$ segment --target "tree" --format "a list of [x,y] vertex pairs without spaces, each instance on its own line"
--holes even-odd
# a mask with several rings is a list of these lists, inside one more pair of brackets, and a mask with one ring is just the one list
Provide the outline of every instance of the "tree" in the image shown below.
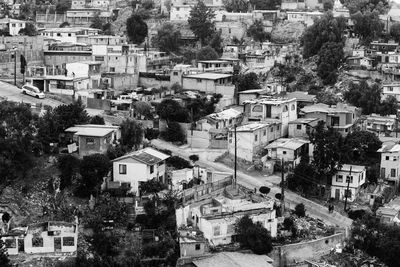
[[309,136],[311,144],[314,144],[313,161],[312,163],[315,167],[319,175],[320,179],[326,178],[330,178],[336,172],[338,167],[340,168],[343,160],[341,151],[343,150],[344,146],[344,141],[342,135],[335,130],[331,126],[327,129],[324,121],[320,121],[313,132]]
[[147,102],[141,101],[135,101],[133,105],[134,112],[138,114],[139,115],[144,117],[144,119],[153,119],[152,108]]
[[238,219],[235,225],[235,231],[238,237],[238,240],[242,248],[250,248],[255,254],[267,254],[272,251],[272,239],[268,230],[264,228],[260,222],[254,223],[250,217],[246,215],[239,219]]
[[80,165],[80,170],[81,178],[79,181],[79,187],[76,193],[80,196],[87,197],[99,191],[99,187],[103,180],[103,179],[107,174],[110,168],[110,160],[105,155],[101,154],[92,154],[94,155],[84,156]]
[[65,13],[65,12],[71,8],[71,5],[72,1],[70,0],[60,0],[62,1],[58,1],[56,5],[56,13],[61,14]]
[[62,23],[59,25],[59,28],[63,28],[68,27],[71,25],[66,21]]
[[257,20],[248,28],[247,33],[247,35],[251,37],[257,42],[263,42],[268,39],[270,38],[270,34],[266,32],[263,24],[261,20]]
[[381,148],[382,143],[377,136],[373,133],[366,131],[358,130],[352,132],[345,137],[345,143],[348,148],[350,152],[346,154],[350,157],[352,163],[363,165],[370,165],[368,159],[369,158],[376,158],[374,159],[380,158],[376,151]]
[[105,125],[105,123],[104,118],[98,115],[94,115],[96,116],[91,117],[89,124],[100,125]]
[[35,36],[37,35],[37,31],[36,28],[33,23],[26,23],[26,24],[25,28],[24,28],[19,31],[19,35]]
[[222,30],[220,30],[213,33],[213,34],[207,43],[211,47],[217,52],[218,56],[221,56],[223,52],[223,43],[222,34]]
[[120,129],[121,127],[121,145],[122,145],[128,148],[129,150],[133,148],[137,150],[139,146],[142,142],[143,140],[144,132],[143,128],[141,124],[134,120],[128,119],[127,119],[122,122]]
[[75,125],[84,124],[89,123],[90,117],[86,111],[85,108],[79,100],[73,103],[68,105],[61,105],[57,107],[53,110],[53,120],[55,120],[56,128],[56,133],[63,133],[66,129]]
[[197,60],[215,60],[219,58],[219,56],[217,52],[210,46],[206,46],[202,48],[198,51],[196,58],[197,56]]
[[215,14],[212,9],[207,7],[202,0],[200,0],[192,9],[190,12],[190,16],[188,20],[189,26],[197,38],[199,38],[202,44],[204,45],[206,40],[214,33],[214,23],[211,21],[215,18]]
[[280,9],[281,4],[281,0],[250,0],[250,3],[253,8],[257,10],[275,10]]
[[330,0],[324,0],[323,3],[323,7],[325,11],[327,11],[332,10],[334,5],[334,1]]
[[165,131],[161,132],[161,137],[165,140],[171,142],[184,142],[186,139],[186,137],[181,127],[178,122],[172,121],[170,122],[169,122]]
[[195,161],[196,163],[199,159],[199,156],[195,154],[193,154],[189,156],[189,158],[195,165]]
[[394,23],[393,23],[390,28],[390,36],[397,42],[399,42],[400,40],[400,23],[398,22]]
[[258,81],[258,77],[256,73],[252,72],[244,74],[239,74],[236,79],[237,79],[238,89],[239,92],[248,90],[253,89],[257,89],[261,88],[261,87]]
[[358,12],[350,16],[354,23],[354,33],[358,34],[365,43],[368,43],[377,38],[381,36],[384,28],[384,24],[380,21],[379,14],[376,10],[372,12],[368,11],[364,13]]
[[145,9],[149,10],[154,8],[154,2],[151,0],[146,0],[142,2],[142,7]]
[[[380,113],[393,112],[395,113],[395,110],[392,110],[392,100],[389,99],[385,104],[386,105],[381,105],[381,95],[382,91],[381,87],[377,84],[369,85],[366,81],[362,81],[358,84],[352,83],[349,86],[349,90],[344,93],[344,99],[350,103],[362,109],[362,114]],[[394,109],[397,105],[395,102]]]
[[181,44],[181,34],[179,30],[175,28],[176,27],[172,24],[170,23],[166,23],[162,25],[162,27],[157,31],[157,35],[154,36],[153,40],[153,44],[161,50],[169,53],[174,52],[178,52]]
[[79,171],[80,161],[78,158],[72,155],[66,154],[68,155],[63,155],[58,158],[58,161],[57,166],[60,172],[60,189],[63,189],[73,184],[72,183],[72,182],[76,176]]
[[295,209],[294,213],[299,217],[305,217],[305,207],[303,203],[299,203],[301,204],[297,204],[295,207]]
[[92,22],[90,26],[92,28],[98,29],[102,29],[103,27],[104,22],[102,18],[100,17],[100,13],[96,13],[92,20]]
[[155,179],[153,179],[148,181],[147,181],[140,184],[140,190],[141,194],[146,194],[144,193],[150,194],[154,194],[159,192],[167,188],[168,187]]
[[13,266],[12,265],[8,257],[8,255],[7,250],[5,246],[5,242],[4,241],[0,239],[0,266],[9,267]]
[[141,16],[138,14],[134,13],[127,19],[126,26],[127,34],[131,42],[135,44],[139,44],[143,43],[148,34],[148,27]]
[[319,57],[317,69],[318,76],[323,80],[324,84],[335,84],[337,77],[337,70],[341,63],[344,56],[343,47],[342,43],[328,42],[323,45],[318,53]]
[[389,115],[393,115],[397,113],[398,108],[399,108],[397,100],[395,96],[389,96],[381,102],[379,110],[379,114],[383,116]]
[[244,13],[248,12],[249,8],[249,2],[244,0],[223,0],[224,5],[227,12],[231,12],[240,13],[238,12]]
[[314,55],[317,55],[322,46],[326,43],[331,42],[338,43],[343,42],[342,35],[346,27],[346,20],[342,17],[334,18],[331,12],[329,12],[322,17],[314,22],[314,24],[306,29],[301,40],[303,48],[303,57],[308,58]]
[[343,0],[342,2],[349,10],[351,15],[355,13],[360,12],[364,13],[368,11],[370,12],[375,11],[379,12],[381,14],[386,14],[389,8],[389,4],[387,0],[373,0],[369,1],[365,0]]
[[167,123],[174,121],[175,122],[188,122],[189,120],[189,114],[187,110],[180,105],[177,101],[170,99],[165,99],[161,101],[161,103],[156,107],[156,111],[160,118],[167,121]]

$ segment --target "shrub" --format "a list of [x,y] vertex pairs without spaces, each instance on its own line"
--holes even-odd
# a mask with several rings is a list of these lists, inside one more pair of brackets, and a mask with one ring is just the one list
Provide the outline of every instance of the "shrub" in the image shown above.
[[299,217],[305,217],[305,207],[303,203],[299,203],[301,204],[297,204],[295,207],[295,209],[294,213]]

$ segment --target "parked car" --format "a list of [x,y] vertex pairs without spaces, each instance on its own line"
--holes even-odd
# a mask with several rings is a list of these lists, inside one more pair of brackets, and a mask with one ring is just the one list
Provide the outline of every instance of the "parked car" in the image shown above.
[[42,92],[35,86],[28,84],[22,86],[22,93],[25,94],[30,95],[37,98],[45,98],[45,94]]

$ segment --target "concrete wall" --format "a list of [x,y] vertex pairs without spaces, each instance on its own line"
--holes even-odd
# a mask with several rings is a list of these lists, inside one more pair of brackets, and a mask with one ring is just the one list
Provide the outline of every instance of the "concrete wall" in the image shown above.
[[297,262],[301,262],[315,258],[321,256],[328,254],[332,248],[341,243],[345,240],[345,236],[342,232],[331,236],[325,237],[311,241],[294,244],[287,245],[279,247],[275,247],[269,256],[275,261],[271,264],[274,266],[289,266]]
[[188,130],[186,135],[187,137],[187,142],[190,147],[195,148],[208,148],[210,145],[210,136],[208,131],[200,131],[192,130],[194,131]]
[[111,110],[110,101],[111,100],[106,100],[90,98],[87,98],[87,108],[97,109],[104,110]]

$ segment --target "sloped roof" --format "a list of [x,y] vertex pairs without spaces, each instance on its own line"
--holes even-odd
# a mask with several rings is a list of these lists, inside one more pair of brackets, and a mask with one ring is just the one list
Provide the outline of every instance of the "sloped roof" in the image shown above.
[[282,148],[294,150],[299,148],[305,144],[310,142],[307,140],[296,138],[280,138],[264,147],[267,149],[278,148]]
[[135,151],[129,154],[120,157],[113,160],[113,162],[120,161],[130,158],[145,164],[149,165],[153,165],[162,161],[170,157],[167,155],[159,151],[149,147],[141,150]]
[[216,120],[224,120],[238,117],[239,116],[243,113],[239,111],[234,109],[230,108],[217,113],[214,113],[207,115],[207,118],[210,118]]
[[376,152],[399,152],[400,150],[400,144],[393,142],[389,141],[382,144],[382,147]]
[[107,127],[102,128],[100,127],[94,127],[88,126],[84,127],[80,126],[74,126],[76,127],[71,127],[66,129],[65,132],[73,132],[75,135],[80,136],[84,136],[101,137],[105,136],[113,132],[115,129]]
[[265,255],[248,254],[235,252],[222,252],[212,255],[211,257],[197,260],[193,261],[193,264],[198,267],[216,267],[214,266],[223,267],[246,267],[250,266],[265,267],[272,267],[271,263],[273,260],[269,257]]

